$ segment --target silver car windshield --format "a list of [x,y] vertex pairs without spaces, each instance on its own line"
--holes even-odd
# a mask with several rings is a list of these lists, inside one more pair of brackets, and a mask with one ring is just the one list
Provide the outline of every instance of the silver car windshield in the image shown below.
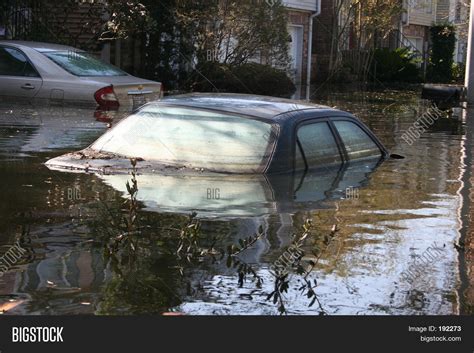
[[102,136],[91,146],[94,150],[113,153],[131,158],[142,158],[148,161],[154,161],[168,165],[185,166],[191,168],[201,168],[213,171],[235,173],[260,173],[265,171],[273,152],[278,134],[278,125],[243,117],[190,108],[149,105],[137,113],[125,119],[113,129]]
[[72,74],[77,76],[90,77],[115,76],[123,76],[127,75],[125,72],[92,56],[92,55],[85,52],[73,51],[56,51],[52,52],[46,52],[43,54],[61,67]]

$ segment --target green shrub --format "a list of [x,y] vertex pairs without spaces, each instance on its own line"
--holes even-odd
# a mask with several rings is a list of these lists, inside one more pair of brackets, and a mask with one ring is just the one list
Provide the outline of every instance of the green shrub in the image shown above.
[[452,77],[454,82],[459,83],[464,83],[465,75],[465,64],[461,63],[454,63],[452,67]]
[[454,54],[456,37],[455,32],[455,27],[451,25],[438,25],[430,28],[431,33],[432,45],[429,67],[428,68],[428,78],[431,82],[448,83],[452,81],[453,77],[453,65],[454,61],[453,56]]
[[199,92],[222,92],[245,93],[283,97],[288,97],[292,95],[297,88],[283,70],[276,69],[268,65],[264,65],[255,63],[248,63],[232,67],[228,65],[212,62],[208,62],[199,66],[193,75],[191,81],[191,90]]
[[376,79],[383,82],[420,82],[420,70],[417,64],[417,60],[411,51],[406,48],[399,48],[393,51],[385,48],[375,50],[372,70],[375,74]]

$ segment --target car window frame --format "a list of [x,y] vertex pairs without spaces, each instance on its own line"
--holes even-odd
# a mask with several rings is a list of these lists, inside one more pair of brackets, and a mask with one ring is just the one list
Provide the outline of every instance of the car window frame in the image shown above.
[[387,154],[386,149],[378,138],[361,122],[355,118],[350,118],[342,116],[335,117],[330,117],[330,124],[332,127],[333,133],[337,135],[337,138],[343,150],[344,158],[344,163],[355,162],[362,160],[364,160],[364,158],[353,159],[351,160],[347,151],[345,144],[338,131],[336,126],[335,126],[334,122],[339,121],[347,121],[352,123],[362,129],[366,134],[376,145],[380,151],[380,158],[385,158]]
[[[306,119],[296,124],[293,133],[293,141],[292,145],[293,153],[293,171],[296,172],[301,171],[296,169],[296,148],[300,148],[300,153],[303,158],[304,163],[306,167],[303,171],[306,172],[317,167],[310,167],[307,160],[301,143],[298,137],[298,130],[306,125],[310,125],[318,123],[326,123],[332,133],[338,149],[341,161],[339,165],[343,165],[346,161],[346,153],[345,148],[341,148],[342,141],[333,124],[331,124],[331,117],[316,117],[312,118]],[[320,167],[328,166],[330,165],[323,165]]]
[[35,72],[36,72],[37,76],[30,76],[20,75],[22,76],[14,75],[0,75],[0,76],[5,77],[5,76],[22,78],[35,79],[42,79],[42,77],[37,69],[30,59],[28,55],[21,49],[17,47],[3,44],[0,44],[0,48],[6,48],[16,50],[20,52],[24,56]]
[[301,171],[306,172],[312,169],[308,164],[307,160],[298,137],[298,131],[302,126],[315,123],[326,122],[329,126],[335,140],[341,156],[341,168],[344,168],[344,165],[351,162],[356,162],[361,159],[350,160],[346,147],[333,121],[347,121],[355,124],[362,129],[377,146],[381,150],[380,158],[386,158],[388,154],[387,150],[381,142],[361,121],[354,117],[339,115],[337,116],[329,116],[311,117],[304,119],[296,124],[293,129],[292,135],[293,135],[292,141],[293,169],[293,173],[300,171],[296,169],[296,148],[299,148],[305,164],[306,169]]

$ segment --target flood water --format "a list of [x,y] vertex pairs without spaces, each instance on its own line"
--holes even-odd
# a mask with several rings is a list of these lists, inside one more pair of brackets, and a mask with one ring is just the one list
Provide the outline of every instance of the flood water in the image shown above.
[[[100,176],[50,171],[42,164],[50,158],[86,147],[127,113],[106,116],[95,111],[65,107],[35,107],[4,102],[0,103],[0,244],[5,253],[17,242],[25,252],[0,279],[0,304],[7,314],[100,314],[275,315],[282,313],[301,315],[370,315],[455,314],[459,312],[459,274],[458,253],[453,245],[459,238],[464,146],[463,112],[456,110],[451,118],[440,119],[410,147],[401,137],[427,106],[416,92],[372,92],[317,94],[315,102],[337,107],[354,113],[370,127],[392,153],[403,155],[406,159],[385,161],[380,165],[367,164],[275,181],[257,177],[200,178],[138,175],[138,205],[134,207],[125,187],[131,176]],[[276,261],[288,257],[289,247],[303,237],[302,227],[311,220],[311,227],[299,245],[298,254],[304,254],[300,268],[289,266],[286,275],[274,271]],[[409,281],[402,273],[415,265],[420,274]],[[429,262],[419,266],[419,258],[429,250],[436,252]]]

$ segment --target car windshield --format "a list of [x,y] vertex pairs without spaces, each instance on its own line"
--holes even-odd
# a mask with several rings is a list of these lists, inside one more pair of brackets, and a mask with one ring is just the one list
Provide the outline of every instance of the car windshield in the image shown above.
[[127,75],[125,72],[92,56],[92,55],[85,52],[73,51],[55,51],[51,52],[46,52],[43,54],[53,61],[61,67],[72,74],[78,76],[90,77],[111,76],[123,76]]
[[264,172],[268,164],[276,142],[278,126],[246,117],[225,114],[190,108],[151,105],[145,107],[137,113],[125,119],[113,129],[102,136],[91,146],[94,150],[113,153],[131,158],[142,158],[148,161],[154,161],[169,165],[185,166],[191,168],[201,168],[214,171],[233,173],[260,173]]

